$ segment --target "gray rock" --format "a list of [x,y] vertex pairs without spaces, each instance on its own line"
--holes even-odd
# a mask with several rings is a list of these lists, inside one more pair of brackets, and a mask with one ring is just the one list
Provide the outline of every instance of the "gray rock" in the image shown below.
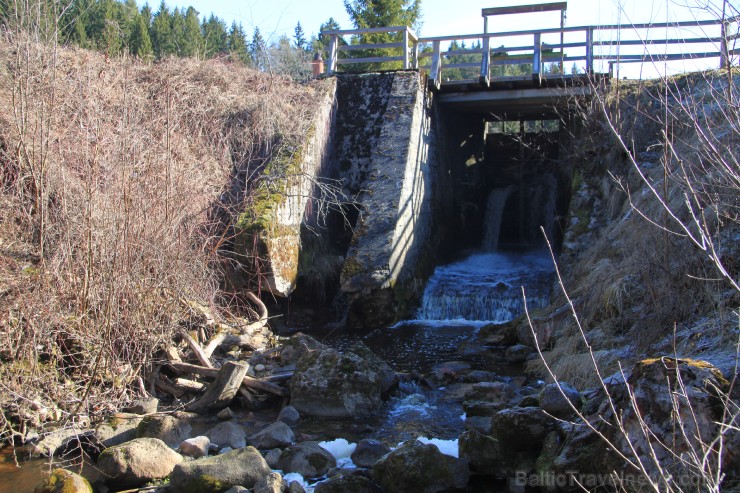
[[334,349],[326,349],[306,353],[299,361],[291,381],[291,404],[303,415],[330,417],[356,417],[370,414],[378,410],[382,403],[383,384],[387,365],[379,366],[375,360],[347,351],[341,353]]
[[471,416],[466,418],[465,423],[465,428],[468,430],[473,430],[477,431],[482,434],[487,435],[491,435],[492,425],[492,416]]
[[184,440],[190,437],[192,429],[190,424],[173,416],[166,415],[147,416],[138,424],[136,434],[137,438],[156,438],[161,440],[171,447],[176,448]]
[[508,445],[491,436],[485,435],[475,430],[468,430],[459,437],[458,445],[460,458],[468,462],[471,470],[479,474],[499,478],[503,478],[514,475],[519,471],[530,471],[535,460],[534,451],[522,451],[512,450]]
[[24,448],[31,458],[42,457],[51,457],[62,453],[70,447],[77,447],[80,442],[80,438],[86,436],[94,434],[91,430],[71,428],[64,428],[49,433],[42,438],[39,442],[29,445]]
[[285,423],[289,426],[295,426],[299,423],[300,419],[300,413],[292,406],[289,405],[282,408],[279,414],[277,420]]
[[140,415],[124,413],[115,413],[107,418],[95,431],[95,435],[104,447],[111,447],[135,439],[137,434],[137,427],[143,419]]
[[225,421],[230,420],[234,418],[234,414],[232,410],[228,407],[227,407],[217,413],[218,420],[219,419]]
[[317,484],[314,490],[315,493],[345,493],[349,492],[356,493],[382,493],[381,488],[369,478],[356,474],[342,474],[331,478]]
[[373,439],[363,439],[358,444],[351,456],[353,463],[360,467],[371,467],[382,457],[391,451],[390,447],[381,441]]
[[507,348],[504,355],[507,362],[511,364],[517,364],[525,362],[532,352],[532,349],[528,346],[520,344],[516,344]]
[[468,417],[479,416],[491,417],[502,410],[507,408],[508,404],[504,402],[493,402],[474,400],[476,401],[464,401],[462,404],[463,409]]
[[295,481],[291,481],[288,487],[288,492],[291,493],[306,493],[304,488],[299,482]]
[[288,485],[280,474],[276,472],[271,472],[256,483],[253,489],[253,493],[282,493],[288,490]]
[[333,455],[323,448],[316,441],[307,441],[292,446],[283,451],[278,462],[278,468],[287,473],[299,473],[305,478],[317,478],[325,475],[331,468],[336,466],[336,460]]
[[555,429],[556,420],[543,412],[541,408],[530,407],[526,408],[511,408],[500,411],[493,416],[492,423],[492,436],[499,440],[508,450],[539,450],[547,434]]
[[134,414],[142,415],[153,414],[158,411],[159,400],[155,397],[149,397],[145,398],[139,399],[133,401],[130,405],[122,409],[123,412]]
[[434,366],[432,370],[431,376],[437,384],[444,385],[450,382],[457,381],[471,371],[471,366],[469,363],[461,361],[447,361]]
[[176,465],[183,461],[183,457],[167,446],[162,440],[155,438],[138,438],[129,442],[104,450],[99,457],[97,465],[107,484],[121,488],[141,486],[152,480],[164,478],[172,472]]
[[380,375],[380,380],[381,392],[385,397],[398,386],[400,380],[397,374],[388,364],[369,349],[366,345],[361,342],[357,342],[348,350],[361,357],[370,364]]
[[227,421],[218,424],[204,433],[209,438],[211,442],[222,448],[229,447],[233,449],[237,449],[245,447],[247,443],[245,430],[235,422],[231,421]]
[[542,409],[553,416],[564,419],[572,417],[576,414],[576,410],[580,409],[581,405],[581,395],[578,390],[568,383],[562,382],[560,383],[551,383],[545,386],[540,393],[539,398],[539,403]]
[[409,441],[404,444],[378,461],[373,468],[372,477],[383,489],[387,493],[433,493],[454,490],[460,490],[466,488],[469,478],[469,471],[467,463],[463,460],[442,454],[436,446],[415,441]]
[[232,486],[232,487],[225,491],[224,493],[249,493],[249,489],[246,488],[242,486]]
[[54,470],[35,487],[34,493],[93,493],[93,489],[87,479],[73,472],[59,468]]
[[285,423],[281,421],[273,423],[249,438],[250,444],[261,450],[288,446],[295,441],[295,436],[291,428]]
[[182,491],[205,492],[218,491],[234,486],[242,486],[251,489],[258,481],[272,472],[266,462],[254,447],[249,446],[216,456],[199,459],[178,464],[172,472],[170,484],[173,491]]
[[296,333],[283,343],[280,349],[279,356],[280,364],[284,366],[293,364],[297,364],[298,360],[307,353],[317,351],[321,351],[329,348],[315,339],[303,333]]
[[181,442],[179,449],[181,454],[194,458],[199,458],[208,455],[211,443],[207,436],[197,436],[199,437],[190,438]]
[[268,465],[273,469],[278,469],[278,462],[282,453],[281,449],[276,448],[271,450],[266,453],[264,457]]
[[510,384],[503,382],[482,382],[474,384],[468,392],[466,392],[465,399],[491,402],[496,403],[509,403],[516,395],[516,389]]

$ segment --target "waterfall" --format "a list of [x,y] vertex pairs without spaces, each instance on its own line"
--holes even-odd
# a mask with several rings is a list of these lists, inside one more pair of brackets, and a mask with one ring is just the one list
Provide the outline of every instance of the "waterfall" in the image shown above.
[[513,184],[503,188],[497,188],[491,191],[488,195],[484,220],[484,227],[483,250],[491,252],[497,250],[499,239],[504,207],[509,198],[516,189]]
[[438,267],[428,282],[417,315],[417,320],[446,322],[453,321],[472,321],[501,323],[511,320],[524,312],[524,307],[521,286],[525,286],[529,308],[539,308],[547,304],[553,269],[549,256],[540,253],[520,254],[482,253],[473,255],[461,261]]

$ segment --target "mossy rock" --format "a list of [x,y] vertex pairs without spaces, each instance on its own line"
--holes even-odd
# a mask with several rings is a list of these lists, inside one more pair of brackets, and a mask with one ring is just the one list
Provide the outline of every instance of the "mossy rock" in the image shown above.
[[58,468],[51,472],[52,473],[34,488],[34,493],[93,493],[93,489],[87,479],[73,472]]

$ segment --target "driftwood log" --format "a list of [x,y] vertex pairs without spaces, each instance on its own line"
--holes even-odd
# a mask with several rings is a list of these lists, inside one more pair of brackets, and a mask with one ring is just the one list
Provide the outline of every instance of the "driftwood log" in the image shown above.
[[186,406],[186,410],[193,412],[202,412],[212,410],[220,410],[229,405],[242,385],[242,381],[246,374],[248,368],[246,364],[232,361],[227,361],[218,372],[214,382],[208,386],[206,392],[197,400]]
[[[284,397],[288,395],[288,391],[284,388],[270,382],[250,377],[245,375],[242,380],[241,385],[247,388],[253,389],[279,396]],[[182,373],[190,373],[207,377],[216,377],[220,371],[216,369],[204,367],[187,363],[177,362],[170,362],[169,366],[175,370]]]

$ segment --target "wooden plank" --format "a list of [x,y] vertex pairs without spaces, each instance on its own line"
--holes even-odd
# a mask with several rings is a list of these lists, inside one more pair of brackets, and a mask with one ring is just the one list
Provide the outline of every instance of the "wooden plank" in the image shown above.
[[401,42],[396,42],[394,43],[382,43],[372,44],[350,45],[343,45],[338,47],[338,51],[355,51],[369,49],[395,48],[403,48],[404,44]]
[[531,13],[563,10],[567,10],[567,2],[555,2],[553,3],[535,4],[516,6],[512,6],[488,8],[482,9],[482,17],[490,16],[514,14]]
[[340,36],[349,35],[362,34],[383,33],[398,32],[410,29],[405,26],[392,26],[390,27],[367,28],[344,30],[330,30],[321,32],[322,35],[336,35]]
[[347,64],[370,63],[377,63],[397,61],[403,62],[404,58],[403,56],[397,56],[395,57],[377,57],[355,58],[350,58],[338,60],[337,61],[338,64]]
[[449,69],[462,69],[475,68],[477,69],[481,67],[481,63],[457,63],[453,64],[445,64],[442,68],[446,70]]
[[[277,385],[247,376],[244,376],[242,383],[245,387],[251,388],[280,396],[287,396],[288,394],[287,390]],[[177,371],[187,373],[191,373],[203,376],[214,377],[219,373],[217,369],[203,367],[186,363],[172,362],[172,361],[167,364]]]
[[723,40],[721,37],[707,37],[703,38],[663,39],[629,40],[609,41],[594,41],[593,46],[631,46],[654,45],[686,44],[695,43],[719,43]]
[[215,381],[208,385],[206,392],[200,398],[186,406],[186,410],[193,412],[204,412],[223,409],[229,405],[242,385],[242,381],[246,374],[248,368],[246,364],[232,361],[227,361],[218,371]]

